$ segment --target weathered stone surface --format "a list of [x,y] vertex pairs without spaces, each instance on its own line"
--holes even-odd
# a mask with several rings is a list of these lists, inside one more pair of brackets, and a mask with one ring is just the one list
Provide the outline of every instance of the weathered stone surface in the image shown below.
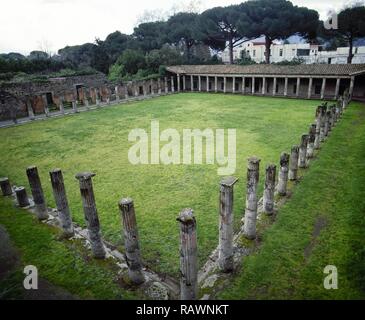
[[280,167],[278,184],[277,189],[279,195],[284,196],[287,194],[287,187],[288,179],[289,165],[290,155],[286,153],[282,153],[281,155],[280,162]]
[[263,204],[264,212],[268,214],[268,215],[272,215],[274,212],[274,196],[275,192],[276,174],[276,166],[272,164],[266,167],[265,187],[264,190]]
[[180,223],[180,272],[181,276],[180,281],[180,300],[196,300],[198,293],[197,278],[198,272],[197,249],[197,243],[196,222],[193,211],[192,209],[184,209],[180,214],[177,219]]
[[28,167],[26,171],[33,198],[33,199],[35,206],[36,213],[39,220],[44,220],[48,219],[48,210],[45,199],[43,190],[38,172],[38,171],[37,167],[33,166],[29,167]]
[[119,203],[119,207],[123,225],[123,232],[126,254],[126,260],[129,270],[129,276],[131,280],[134,284],[140,284],[144,282],[145,278],[142,271],[142,264],[140,255],[139,240],[136,218],[135,213],[133,200],[128,198],[122,199]]
[[261,160],[255,157],[248,158],[247,181],[246,206],[243,230],[244,234],[247,239],[252,240],[256,238],[256,222],[257,216],[258,198],[257,193],[259,178],[259,166]]
[[2,195],[5,196],[11,196],[13,192],[9,179],[6,177],[2,178],[0,178],[0,186],[2,191]]
[[299,163],[299,168],[306,168],[307,166],[307,154],[308,144],[310,137],[308,134],[303,134],[301,139],[301,143],[299,149],[299,160],[298,165]]
[[289,180],[294,181],[298,179],[298,172],[299,154],[299,146],[293,146],[291,150],[290,162],[289,175]]
[[23,208],[26,207],[28,207],[30,204],[29,200],[25,187],[18,187],[14,189],[16,196],[18,205]]
[[153,282],[148,288],[146,291],[146,294],[153,300],[168,300],[169,298],[169,292],[167,288],[165,286],[158,282]]
[[92,249],[94,257],[100,259],[104,259],[106,254],[104,246],[101,238],[100,229],[100,224],[97,211],[93,189],[92,182],[92,178],[96,175],[92,173],[84,172],[86,173],[80,173],[76,175],[76,179],[79,180],[81,194],[85,219],[87,226]]

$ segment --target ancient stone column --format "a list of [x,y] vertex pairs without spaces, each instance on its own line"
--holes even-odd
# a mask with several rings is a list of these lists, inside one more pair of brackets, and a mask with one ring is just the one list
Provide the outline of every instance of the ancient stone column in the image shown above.
[[299,97],[300,93],[301,78],[299,76],[297,79],[297,86],[296,93],[296,97]]
[[174,93],[175,93],[175,81],[173,75],[171,78],[171,92]]
[[326,126],[328,126],[327,131],[327,137],[332,130],[332,125],[333,121],[332,117],[333,113],[332,115],[332,111],[331,107],[330,107],[327,112],[328,125]]
[[48,219],[48,211],[44,195],[43,190],[38,172],[37,167],[33,166],[26,168],[26,171],[35,206],[35,210],[38,218],[40,220],[44,220]]
[[237,183],[238,179],[233,177],[229,177],[222,180],[220,184],[220,217],[219,240],[219,245],[218,264],[220,269],[224,272],[229,272],[233,270],[233,227],[233,201],[234,197],[233,190],[234,185]]
[[27,99],[26,102],[27,109],[29,118],[30,120],[34,120],[35,119],[34,112],[32,108],[30,99]]
[[18,205],[22,208],[27,207],[30,205],[29,199],[27,195],[26,189],[23,187],[18,187],[14,189],[16,196]]
[[218,77],[215,77],[215,93],[219,92],[218,91]]
[[115,93],[116,97],[116,101],[118,104],[120,100],[119,91],[119,86],[117,86],[119,85],[115,86]]
[[[133,82],[134,94],[135,97],[138,97],[139,95],[138,87],[137,82]],[[160,87],[161,89],[160,85],[161,87],[160,81],[159,83],[159,95],[160,93]]]
[[276,91],[277,87],[277,79],[278,78],[274,77],[273,84],[273,96],[276,96],[277,90]]
[[253,157],[248,159],[247,181],[246,202],[246,206],[245,213],[243,230],[244,234],[247,239],[252,240],[256,238],[256,224],[257,214],[258,200],[257,193],[259,178],[259,165],[261,160],[255,157]]
[[198,79],[198,91],[201,92],[202,90],[202,84],[201,77],[199,74]]
[[278,182],[277,190],[280,196],[285,196],[287,193],[288,173],[289,169],[289,165],[290,155],[286,153],[282,153],[281,155],[280,162],[280,168]]
[[227,91],[227,77],[224,77],[224,81],[223,79],[224,83],[223,82],[224,86],[223,92],[226,93]]
[[209,84],[209,76],[207,76],[206,79],[206,84],[207,88],[206,86],[206,91],[209,92],[210,91]]
[[321,109],[321,118],[320,135],[320,142],[324,142],[325,140],[325,133],[327,120],[326,111],[326,107],[322,106]]
[[328,137],[330,129],[330,123],[331,111],[330,111],[327,109],[325,117],[324,135],[326,137]]
[[183,91],[186,91],[186,77],[184,74],[183,79]]
[[73,113],[78,113],[77,103],[74,99],[74,101],[72,101],[72,105]]
[[232,88],[232,93],[234,93],[235,95],[236,91],[236,77],[233,77]]
[[253,96],[255,93],[255,77],[252,77],[252,83],[251,92]]
[[64,183],[62,171],[60,169],[56,169],[52,171],[51,170],[50,175],[52,187],[57,209],[59,218],[63,232],[66,237],[72,237],[74,234],[74,230],[72,222],[71,215],[68,202],[65,188]]
[[242,94],[245,95],[245,79],[247,78],[243,77],[242,78]]
[[92,178],[96,174],[87,172],[85,173],[80,173],[75,176],[79,181],[84,213],[88,231],[91,244],[92,251],[95,258],[100,259],[104,259],[106,254],[104,246],[102,242],[100,231],[100,224],[97,211],[93,189],[92,182]]
[[122,199],[119,203],[119,207],[123,225],[123,230],[125,250],[126,254],[125,255],[128,268],[129,277],[134,284],[140,284],[144,282],[145,278],[142,271],[142,264],[140,254],[139,239],[136,219],[133,200],[128,198],[126,199]]
[[298,164],[299,162],[299,168],[306,168],[307,166],[307,151],[309,139],[309,135],[308,134],[304,134],[303,136],[302,134],[301,143],[299,149],[299,159]]
[[308,99],[311,99],[312,94],[313,78],[311,78],[309,79],[308,94]]
[[290,160],[289,175],[289,180],[294,181],[298,179],[298,172],[299,154],[299,146],[296,145],[292,147],[291,152]]
[[274,196],[275,192],[276,174],[276,166],[274,165],[268,165],[266,168],[266,172],[265,185],[263,203],[264,210],[266,214],[271,215],[274,213]]
[[180,74],[177,74],[177,90],[180,94],[181,90],[181,81]]
[[158,78],[158,93],[160,96],[162,92],[161,85],[161,80],[162,79]]
[[100,224],[98,214],[96,207],[93,187],[92,182],[92,177],[96,177],[94,173],[86,172],[79,173],[74,177],[79,180],[80,186],[80,190],[84,211],[85,219],[89,235],[91,246],[92,251],[95,258],[100,259],[105,259],[105,249],[103,243],[101,239],[100,230]]
[[165,82],[165,94],[168,94],[169,90],[168,84],[168,80],[166,76],[164,80]]
[[128,89],[128,85],[126,84],[124,87],[125,99],[127,100],[129,97]]
[[42,96],[44,105],[44,110],[46,117],[49,117],[49,109],[48,105],[47,96],[45,95]]
[[315,136],[314,149],[316,150],[320,149],[320,138],[321,120],[321,107],[319,106],[316,111],[316,131]]
[[64,101],[64,97],[61,96],[59,102],[60,100],[59,105],[59,109],[61,113],[61,114],[65,114],[64,106],[63,101]]
[[195,91],[194,90],[194,78],[192,74],[190,77],[191,92]]
[[143,94],[145,98],[147,95],[147,86],[146,81],[143,81]]
[[197,246],[196,222],[192,209],[184,209],[176,220],[180,222],[180,272],[181,276],[180,283],[180,300],[196,300],[198,293],[197,279],[198,273]]
[[325,97],[326,81],[328,79],[324,78],[323,78],[322,82],[321,95],[321,99],[322,101]]
[[262,79],[263,83],[262,81],[262,95],[265,95],[266,93],[266,79],[264,76]]
[[89,110],[89,101],[87,96],[87,92],[86,88],[83,88],[83,102],[87,110]]
[[288,79],[286,76],[285,80],[284,93],[285,98],[288,94]]
[[307,157],[308,159],[312,159],[314,155],[314,146],[316,138],[316,124],[312,124],[309,131],[309,140],[307,150]]
[[154,81],[152,78],[150,81],[151,91],[151,95],[154,95]]
[[0,186],[2,191],[2,195],[5,196],[11,196],[13,193],[11,185],[9,179],[6,177],[2,177],[4,178],[0,178]]

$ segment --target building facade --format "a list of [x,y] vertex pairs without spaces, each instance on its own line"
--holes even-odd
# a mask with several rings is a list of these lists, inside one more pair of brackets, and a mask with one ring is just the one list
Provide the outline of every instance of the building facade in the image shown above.
[[353,99],[365,100],[365,64],[355,65],[328,65],[324,64],[312,65],[282,66],[261,64],[245,66],[234,65],[188,66],[176,66],[168,67],[167,70],[177,76],[177,91],[221,92],[263,96],[275,96],[310,99],[321,99],[332,100],[336,99],[348,89]]
[[[320,46],[308,43],[288,44],[283,44],[279,42],[274,42],[271,47],[271,63],[279,63],[285,61],[291,61],[294,59],[299,59],[303,60],[305,64],[347,64],[347,59],[349,52],[349,47],[343,47],[339,48],[335,51],[322,51]],[[234,48],[233,54],[235,62],[243,57],[250,57],[254,62],[259,63],[265,62],[265,54],[266,50],[265,43],[261,41],[248,41],[250,42],[245,42]],[[353,64],[365,64],[365,47],[354,47],[353,52],[354,56],[353,60]],[[221,56],[223,63],[229,63],[229,51],[227,49],[222,52]]]

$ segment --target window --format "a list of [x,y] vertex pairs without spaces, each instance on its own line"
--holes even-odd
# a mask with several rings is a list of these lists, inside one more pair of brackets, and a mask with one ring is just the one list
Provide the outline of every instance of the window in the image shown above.
[[139,88],[139,95],[143,95],[145,93],[143,92],[143,88],[141,85]]
[[332,62],[332,58],[328,58],[328,64],[331,64]]
[[235,84],[235,91],[239,91],[239,84],[237,81]]
[[283,48],[282,50],[281,48],[279,54],[281,58],[283,55]]
[[51,92],[47,92],[49,93],[46,93],[46,97],[47,103],[48,105],[52,105],[53,103],[53,97]]
[[221,89],[223,92],[224,88],[224,82],[221,82]]
[[253,57],[256,57],[256,50],[253,50]]

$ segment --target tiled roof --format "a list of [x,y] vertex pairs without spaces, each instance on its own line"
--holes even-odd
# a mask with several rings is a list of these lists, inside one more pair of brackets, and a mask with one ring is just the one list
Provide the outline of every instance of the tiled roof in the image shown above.
[[258,64],[254,65],[247,65],[243,66],[239,65],[189,65],[171,66],[167,68],[167,71],[178,74],[200,74],[204,75],[211,74],[232,74],[255,75],[304,75],[311,76],[309,75],[318,76],[348,76],[359,73],[365,73],[365,64],[316,64],[306,65],[286,66],[267,64]]

